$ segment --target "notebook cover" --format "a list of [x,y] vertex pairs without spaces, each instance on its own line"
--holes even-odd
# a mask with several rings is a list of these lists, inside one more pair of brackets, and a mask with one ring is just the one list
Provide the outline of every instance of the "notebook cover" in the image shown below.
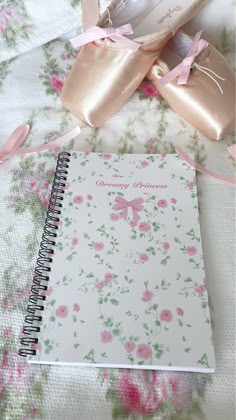
[[31,344],[37,355],[28,357],[31,363],[52,363],[173,370],[200,371],[214,371],[215,363],[200,231],[195,175],[195,171],[177,155],[124,155],[75,152],[71,155],[57,232],[56,245],[52,259],[47,290],[38,293],[46,296],[38,343]]

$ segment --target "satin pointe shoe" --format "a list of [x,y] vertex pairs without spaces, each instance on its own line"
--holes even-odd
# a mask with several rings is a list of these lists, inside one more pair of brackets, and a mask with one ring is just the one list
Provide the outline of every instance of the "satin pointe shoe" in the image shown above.
[[219,140],[232,132],[235,126],[235,75],[233,70],[222,54],[200,37],[203,32],[198,32],[194,38],[189,36],[183,32],[178,32],[173,38],[168,41],[160,56],[150,70],[147,77],[174,111],[187,121],[204,135],[213,140]]
[[[95,16],[91,19],[85,19],[86,29],[84,33],[71,40],[73,46],[82,46],[62,90],[61,100],[67,109],[78,118],[91,126],[100,126],[127,101],[140,84],[159,55],[161,50],[173,34],[184,24],[197,14],[207,0],[131,0],[127,1],[119,0],[113,0],[101,17],[96,26],[94,22]],[[88,18],[91,10],[87,4],[86,14]],[[98,0],[86,0],[91,4]],[[132,37],[126,37],[132,33]],[[87,27],[87,23],[92,26]]]

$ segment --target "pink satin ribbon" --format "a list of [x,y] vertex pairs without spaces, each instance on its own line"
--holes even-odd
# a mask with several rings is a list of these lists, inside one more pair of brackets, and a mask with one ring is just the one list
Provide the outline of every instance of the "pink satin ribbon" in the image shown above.
[[45,150],[49,150],[56,147],[59,147],[69,141],[75,137],[79,134],[81,130],[78,126],[73,129],[65,134],[63,136],[48,143],[37,146],[24,149],[19,149],[19,146],[23,143],[27,136],[30,130],[30,125],[21,125],[16,128],[7,140],[3,147],[0,151],[0,163],[3,163],[3,161],[12,157],[16,155],[28,154],[29,153],[40,152]]
[[[189,157],[180,147],[176,146],[175,148],[176,152],[180,155],[180,157],[192,167],[196,169],[198,171],[204,174],[220,181],[228,185],[235,186],[236,184],[236,179],[234,178],[223,176],[208,170],[200,165]],[[229,151],[230,155],[236,159],[236,144],[231,146],[226,149]]]
[[230,145],[227,149],[227,150],[232,158],[235,160],[236,160],[236,144],[234,144]]
[[116,28],[111,27],[107,28],[101,28],[97,26],[89,26],[85,31],[85,32],[71,39],[70,41],[74,48],[77,48],[94,41],[105,38],[109,38],[123,47],[136,51],[141,45],[125,37],[124,35],[128,35],[133,34],[133,30],[131,24],[127,24]]
[[140,218],[138,212],[143,210],[144,207],[143,207],[142,203],[144,202],[143,198],[137,198],[131,201],[128,201],[123,198],[119,196],[118,195],[115,199],[115,210],[123,210],[122,214],[122,218],[126,220],[127,220],[128,212],[128,207],[132,208],[133,218],[134,223],[138,223],[137,222]]
[[172,70],[163,77],[160,80],[161,85],[165,85],[169,83],[177,78],[177,85],[187,84],[191,69],[196,57],[200,54],[200,52],[204,49],[209,45],[207,41],[200,39],[203,31],[199,31],[195,36],[192,45],[183,61]]

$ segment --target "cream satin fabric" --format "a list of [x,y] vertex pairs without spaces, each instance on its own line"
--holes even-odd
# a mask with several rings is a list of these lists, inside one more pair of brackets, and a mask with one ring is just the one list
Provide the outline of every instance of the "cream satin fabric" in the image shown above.
[[[192,0],[188,8],[182,15],[180,14],[178,18],[171,27],[167,26],[164,30],[144,36],[133,40],[141,44],[140,48],[136,52],[121,47],[107,39],[103,41],[93,42],[82,47],[66,81],[61,96],[61,101],[75,116],[90,125],[95,127],[103,125],[105,121],[123,105],[138,87],[155,61],[164,46],[176,30],[197,14],[201,7],[205,4],[206,0]],[[107,19],[112,15],[112,11],[116,7],[120,0],[114,0],[109,7],[109,11],[106,9],[97,26],[103,27],[107,25]]]

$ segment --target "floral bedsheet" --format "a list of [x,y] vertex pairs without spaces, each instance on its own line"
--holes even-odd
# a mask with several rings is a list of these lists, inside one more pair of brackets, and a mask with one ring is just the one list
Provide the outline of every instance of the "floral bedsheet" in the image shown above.
[[[133,419],[188,420],[195,419],[234,420],[234,381],[235,333],[234,317],[235,305],[235,252],[234,210],[235,192],[234,188],[223,185],[201,175],[197,175],[200,209],[200,218],[214,339],[217,367],[215,374],[201,374],[103,369],[57,366],[31,366],[17,355],[18,341],[23,322],[53,178],[58,150],[52,150],[48,152],[17,157],[0,164],[0,181],[1,191],[0,216],[0,418],[13,420],[44,419],[54,420],[65,419],[86,420]],[[15,127],[23,123],[30,123],[31,131],[24,146],[34,145],[49,141],[77,125],[77,120],[61,106],[59,97],[66,75],[76,55],[63,32],[63,20],[60,26],[61,30],[37,43],[25,46],[24,40],[30,39],[32,28],[31,17],[37,15],[30,0],[21,1],[5,0],[0,3],[0,102],[1,120],[0,143],[1,147]],[[226,147],[235,141],[233,135],[217,143],[206,139],[170,109],[154,89],[145,80],[126,105],[101,128],[95,129],[81,124],[82,130],[80,135],[63,149],[70,150],[136,153],[173,153],[175,145],[180,145],[188,152],[194,152],[196,160],[201,164],[220,173],[233,176],[235,164],[226,151]],[[230,0],[213,0],[196,19],[187,25],[188,33],[195,33],[197,29],[205,28],[204,37],[218,47],[228,60],[234,63],[234,2]],[[65,20],[70,20],[72,8],[81,26],[81,13],[79,0],[63,1]],[[55,2],[55,17],[59,13]],[[26,13],[30,6],[31,16]],[[13,52],[9,53],[9,45]]]

